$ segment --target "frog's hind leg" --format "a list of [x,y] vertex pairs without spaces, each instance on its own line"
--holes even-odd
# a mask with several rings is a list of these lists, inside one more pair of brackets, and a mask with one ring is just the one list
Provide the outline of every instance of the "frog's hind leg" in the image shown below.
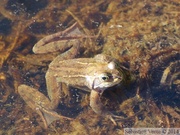
[[20,85],[18,88],[18,91],[20,95],[26,103],[31,109],[36,110],[36,112],[40,115],[46,129],[53,121],[58,120],[63,118],[70,119],[72,118],[68,118],[64,116],[59,115],[54,111],[52,109],[50,101],[48,98],[37,90],[28,86],[24,85]]

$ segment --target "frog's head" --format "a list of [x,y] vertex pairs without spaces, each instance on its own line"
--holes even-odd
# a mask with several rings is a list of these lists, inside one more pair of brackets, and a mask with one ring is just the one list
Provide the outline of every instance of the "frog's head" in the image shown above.
[[107,67],[103,69],[106,69],[103,71],[98,72],[98,73],[94,78],[92,85],[92,88],[96,90],[104,90],[115,85],[120,83],[122,81],[123,77],[120,73],[118,69],[117,68],[116,64],[113,60],[112,62],[108,63]]

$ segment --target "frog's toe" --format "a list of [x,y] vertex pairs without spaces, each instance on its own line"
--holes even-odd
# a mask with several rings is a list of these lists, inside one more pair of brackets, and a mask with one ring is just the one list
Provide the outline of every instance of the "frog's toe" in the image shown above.
[[117,126],[117,123],[111,115],[109,115],[108,118],[112,121],[115,126]]
[[128,118],[120,116],[112,114],[113,113],[109,112],[108,113],[106,116],[112,121],[115,126],[117,126],[117,122],[115,121],[130,121],[132,118],[133,117],[135,116],[130,117],[126,117]]

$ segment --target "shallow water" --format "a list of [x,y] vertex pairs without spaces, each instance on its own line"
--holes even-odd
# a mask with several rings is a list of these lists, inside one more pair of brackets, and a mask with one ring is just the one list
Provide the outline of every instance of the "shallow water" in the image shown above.
[[[180,84],[179,80],[180,66],[180,11],[180,2],[175,0],[170,1],[152,1],[148,0],[134,1],[129,0],[101,1],[63,1],[31,0],[33,1],[4,0],[0,5],[0,134],[78,134],[82,135],[87,134],[123,134],[123,127],[180,127]],[[60,104],[57,111],[63,115],[74,118],[74,121],[63,120],[57,121],[50,125],[48,129],[44,129],[42,121],[38,115],[28,107],[19,95],[16,88],[22,83],[37,88],[43,93],[47,95],[45,81],[44,77],[49,64],[60,52],[44,54],[34,54],[31,49],[37,41],[46,36],[63,30],[75,23],[78,22],[80,30],[88,36],[96,36],[93,38],[83,39],[81,42],[80,57],[91,57],[96,54],[103,53],[111,56],[117,59],[130,70],[129,75],[122,84],[112,88],[103,94],[102,101],[109,109],[116,113],[125,117],[129,117],[135,115],[130,121],[118,121],[118,126],[114,126],[110,120],[97,115],[92,110],[89,106],[89,93],[72,88],[64,91],[69,97],[65,98],[63,103]]]

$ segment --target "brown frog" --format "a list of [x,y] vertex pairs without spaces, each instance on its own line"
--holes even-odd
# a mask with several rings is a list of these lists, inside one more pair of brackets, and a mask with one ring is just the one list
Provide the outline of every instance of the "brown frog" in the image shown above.
[[[33,51],[36,53],[44,53],[51,52],[59,50],[64,50],[67,48],[71,48],[66,52],[58,56],[50,63],[49,68],[46,74],[46,81],[48,94],[49,98],[44,95],[37,90],[30,87],[26,85],[21,85],[17,88],[19,93],[26,103],[40,115],[43,121],[46,128],[55,120],[63,118],[72,119],[57,114],[53,109],[56,109],[60,101],[61,83],[65,83],[69,86],[72,86],[80,89],[85,90],[90,92],[90,105],[95,112],[100,115],[106,116],[106,117],[110,118],[113,123],[116,124],[115,120],[112,118],[115,117],[121,119],[121,117],[113,114],[104,108],[100,100],[100,98],[104,90],[115,85],[120,83],[123,78],[123,70],[119,70],[121,67],[115,59],[109,56],[103,55],[104,54],[99,54],[92,58],[80,58],[72,59],[77,55],[79,48],[79,42],[78,38],[87,37],[80,32],[76,23],[64,31],[46,37],[42,39],[34,46]],[[62,40],[68,38],[71,40]],[[61,42],[58,41],[61,40]]]

